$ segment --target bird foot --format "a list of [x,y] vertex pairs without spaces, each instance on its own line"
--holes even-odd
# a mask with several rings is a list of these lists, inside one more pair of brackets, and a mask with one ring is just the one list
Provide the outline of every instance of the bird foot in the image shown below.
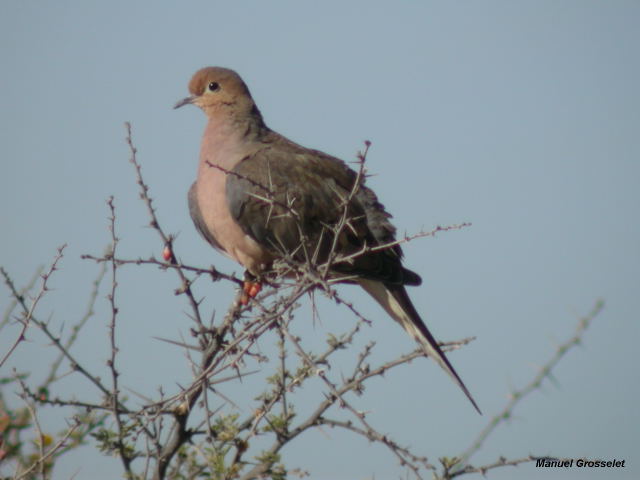
[[240,299],[241,305],[247,305],[250,299],[256,297],[262,288],[262,284],[260,282],[246,281],[246,279],[243,283],[243,289]]

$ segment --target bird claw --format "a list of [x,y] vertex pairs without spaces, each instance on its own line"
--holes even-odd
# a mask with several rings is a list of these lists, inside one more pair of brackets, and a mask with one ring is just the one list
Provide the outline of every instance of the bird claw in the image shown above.
[[241,304],[246,306],[251,298],[255,298],[262,289],[262,285],[260,282],[244,281],[243,284],[242,293],[240,299]]

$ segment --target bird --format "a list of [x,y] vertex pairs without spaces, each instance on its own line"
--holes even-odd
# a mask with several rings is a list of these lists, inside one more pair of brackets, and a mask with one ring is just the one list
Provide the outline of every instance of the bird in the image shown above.
[[188,193],[189,212],[197,230],[209,244],[243,266],[252,277],[259,278],[278,258],[306,262],[311,258],[318,264],[333,258],[337,260],[329,265],[333,277],[348,283],[358,283],[421,347],[454,381],[480,414],[478,405],[414,307],[405,287],[421,285],[420,275],[402,266],[403,254],[388,213],[373,191],[365,185],[365,178],[341,160],[318,150],[304,147],[268,128],[243,78],[233,70],[221,67],[204,67],[193,75],[188,86],[190,95],[175,104],[175,109],[188,105],[198,106],[209,119],[202,138],[197,176]]

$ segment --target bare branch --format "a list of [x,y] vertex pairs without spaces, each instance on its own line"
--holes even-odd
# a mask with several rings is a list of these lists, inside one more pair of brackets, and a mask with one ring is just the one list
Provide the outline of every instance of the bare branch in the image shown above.
[[[137,152],[132,139],[131,124],[127,121],[125,125],[127,133],[126,140],[130,150],[130,161],[133,165],[135,169],[138,184],[140,188],[140,196],[147,208],[148,213],[151,219],[150,225],[158,234],[162,240],[164,247],[168,249],[171,263],[178,264],[178,261],[173,250],[174,235],[166,235],[157,218],[151,197],[149,195],[149,188],[143,179],[141,167],[136,158]],[[199,305],[194,296],[190,286],[191,282],[184,273],[181,267],[175,269],[178,274],[182,284],[181,288],[181,292],[187,296],[191,305],[193,317],[201,329],[205,329],[200,314]]]
[[485,428],[481,431],[476,439],[472,443],[469,448],[459,456],[458,466],[464,465],[472,455],[480,449],[486,440],[499,425],[509,420],[512,416],[514,410],[518,403],[527,397],[534,391],[540,388],[541,384],[545,379],[552,378],[552,371],[562,359],[566,353],[576,346],[581,344],[583,336],[591,324],[593,320],[597,317],[604,307],[604,300],[598,300],[590,312],[579,320],[575,334],[565,342],[558,346],[554,354],[548,362],[543,365],[537,375],[524,387],[511,393],[509,400],[503,409],[491,419]]
[[17,347],[25,338],[25,334],[33,317],[37,305],[48,290],[47,283],[52,274],[56,271],[58,263],[61,260],[66,244],[58,248],[57,254],[46,273],[41,276],[42,280],[40,289],[36,296],[28,308],[24,297],[16,288],[9,275],[4,268],[0,267],[0,272],[3,275],[5,282],[14,298],[23,308],[23,317],[18,320],[23,325],[17,338],[0,362],[0,368],[3,365]]

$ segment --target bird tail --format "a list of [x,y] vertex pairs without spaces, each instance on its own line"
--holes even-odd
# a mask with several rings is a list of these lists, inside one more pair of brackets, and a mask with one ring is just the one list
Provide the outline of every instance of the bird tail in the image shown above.
[[359,283],[384,309],[396,321],[419,343],[427,355],[437,362],[442,369],[446,371],[456,384],[460,387],[477,411],[482,414],[479,408],[468,390],[420,317],[412,303],[403,285],[393,285],[378,281],[366,279],[361,279]]

